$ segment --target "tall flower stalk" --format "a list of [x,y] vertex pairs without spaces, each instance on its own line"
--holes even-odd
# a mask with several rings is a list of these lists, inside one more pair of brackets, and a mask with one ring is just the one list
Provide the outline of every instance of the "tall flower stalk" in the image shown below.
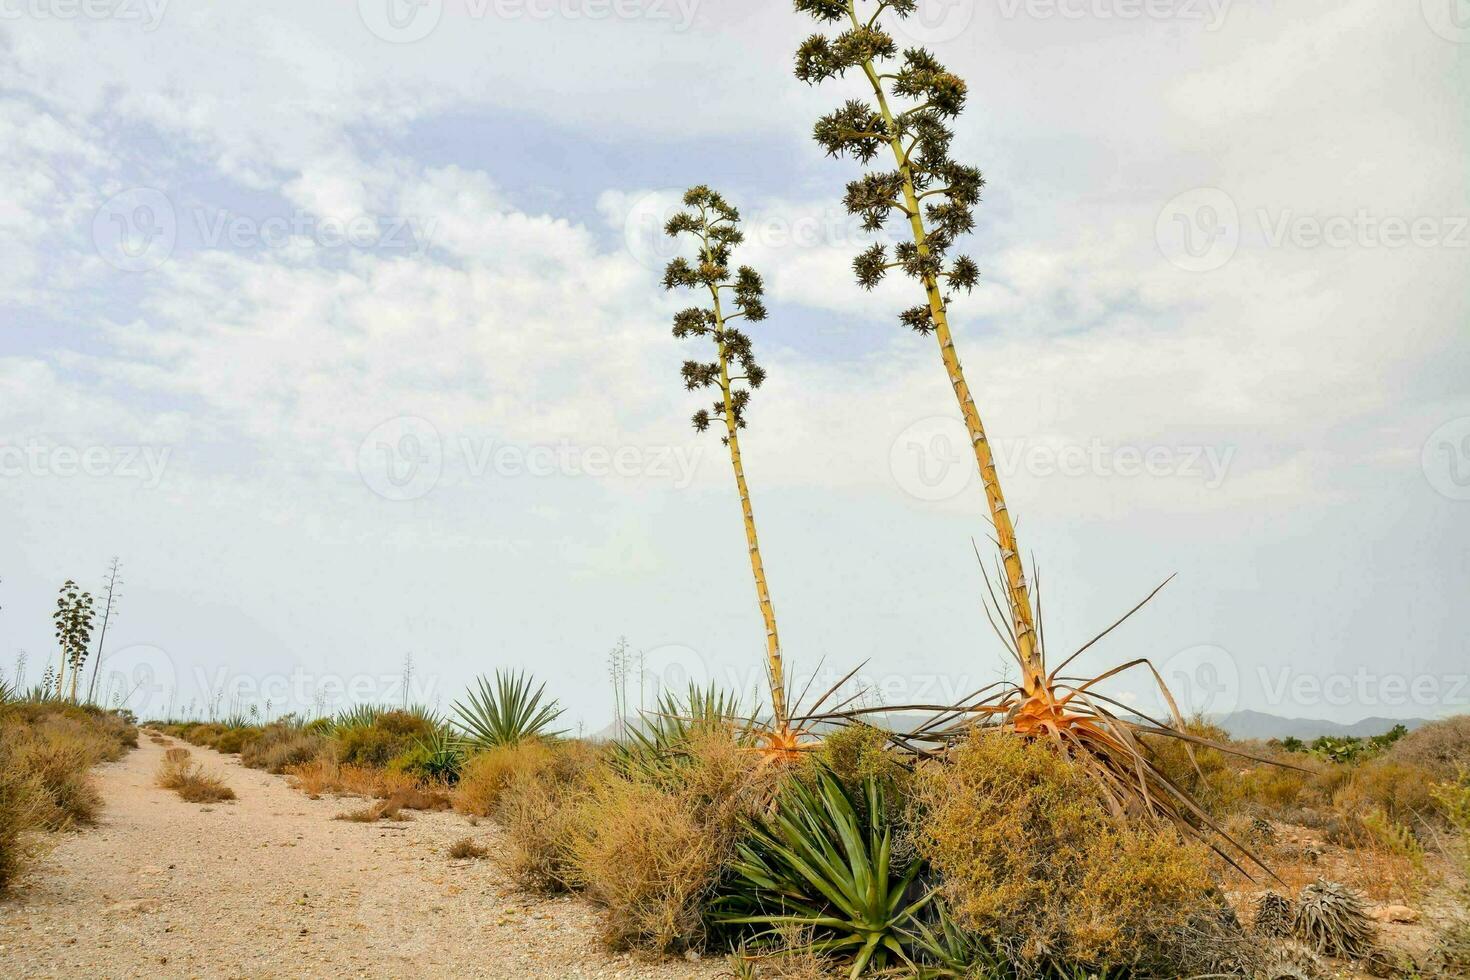
[[779,635],[763,561],[741,451],[739,433],[746,425],[746,413],[752,390],[761,386],[766,373],[755,360],[749,336],[731,323],[739,318],[751,323],[766,319],[762,279],[754,269],[742,265],[731,275],[730,262],[733,249],[744,241],[738,211],[707,186],[692,187],[683,197],[684,210],[669,219],[664,231],[671,237],[691,236],[699,247],[695,261],[676,256],[667,266],[664,281],[665,289],[685,288],[707,293],[709,305],[686,308],[674,316],[673,335],[679,339],[703,338],[711,342],[713,361],[687,360],[681,371],[687,391],[714,389],[717,396],[711,407],[697,411],[692,418],[695,429],[701,433],[717,425],[722,431],[722,442],[728,449],[740,501],[752,574],[766,635],[767,668],[773,712],[772,733],[783,739],[791,734]]
[[916,0],[887,0],[863,5],[857,0],[795,0],[796,9],[842,30],[834,36],[818,33],[805,40],[796,55],[796,77],[812,85],[853,72],[862,74],[873,100],[850,100],[816,124],[814,137],[831,156],[849,156],[868,166],[885,150],[892,156],[893,170],[873,170],[848,185],[845,202],[849,212],[862,217],[865,230],[878,231],[896,214],[908,224],[911,237],[891,250],[877,242],[857,257],[853,265],[860,285],[871,290],[895,267],[921,284],[926,301],[900,314],[903,324],[921,334],[932,334],[967,428],[1001,553],[1010,617],[1028,692],[1044,685],[1044,669],[1026,573],[988,439],[959,359],[948,318],[949,302],[957,290],[971,291],[979,276],[977,265],[966,255],[949,256],[956,238],[974,228],[973,211],[985,182],[979,170],[949,158],[953,133],[948,124],[964,109],[967,85],[921,47],[900,51],[894,39],[879,24],[885,13],[904,18],[915,12]]

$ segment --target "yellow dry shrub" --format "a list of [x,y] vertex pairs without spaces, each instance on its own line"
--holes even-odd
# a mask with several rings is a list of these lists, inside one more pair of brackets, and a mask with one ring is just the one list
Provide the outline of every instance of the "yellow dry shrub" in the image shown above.
[[1416,764],[1389,757],[1380,757],[1351,768],[1343,784],[1335,795],[1334,804],[1343,815],[1355,819],[1378,809],[1396,823],[1413,826],[1423,816],[1434,814],[1437,810],[1433,794],[1435,778],[1431,772]]
[[556,750],[540,740],[525,740],[515,745],[494,747],[475,754],[466,762],[452,796],[455,811],[471,816],[490,817],[496,814],[502,798],[513,777],[521,773],[535,776],[550,770],[557,763]]
[[596,779],[579,806],[580,819],[576,821],[570,843],[571,858],[590,899],[606,908],[605,935],[610,944],[661,950],[688,944],[701,934],[701,899],[712,887],[723,857],[719,834],[710,832],[687,799],[650,784],[634,781],[609,772]]
[[[585,889],[587,896],[605,909],[604,934],[612,945],[665,952],[698,945],[703,937],[703,907],[733,849],[743,821],[768,803],[780,769],[761,765],[760,756],[737,744],[732,732],[714,729],[689,740],[672,763],[623,773],[604,763],[585,771],[579,783],[561,783],[563,813],[553,819],[555,836],[546,852],[562,864],[560,879],[567,886]],[[517,807],[525,805],[518,784],[506,796]],[[543,812],[549,801],[538,802]]]
[[1108,967],[1166,960],[1186,925],[1212,913],[1210,863],[1202,846],[1182,842],[1173,829],[1121,825],[1112,817],[1091,777],[1062,757],[1050,746],[1005,734],[976,732],[943,763],[928,763],[917,773],[914,817],[915,846],[940,876],[942,893],[955,921],[1022,963],[1075,961]]

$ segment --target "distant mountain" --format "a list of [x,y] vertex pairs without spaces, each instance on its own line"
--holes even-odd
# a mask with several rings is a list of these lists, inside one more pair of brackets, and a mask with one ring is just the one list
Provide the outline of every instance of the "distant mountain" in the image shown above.
[[1283,717],[1257,711],[1241,710],[1211,720],[1236,739],[1281,739],[1292,737],[1308,740],[1321,736],[1356,736],[1361,737],[1382,734],[1400,724],[1411,730],[1429,723],[1430,719],[1401,719],[1378,717],[1370,717],[1351,724],[1322,720]]

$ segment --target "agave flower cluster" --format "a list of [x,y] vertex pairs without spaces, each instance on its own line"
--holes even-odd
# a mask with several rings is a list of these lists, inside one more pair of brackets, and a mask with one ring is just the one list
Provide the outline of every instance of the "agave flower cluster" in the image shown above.
[[[710,307],[692,306],[675,314],[673,332],[676,338],[710,337],[716,347],[717,359],[709,362],[686,360],[681,371],[687,390],[719,388],[720,396],[709,409],[701,409],[692,417],[695,430],[705,432],[713,421],[731,421],[735,428],[745,428],[745,412],[752,390],[762,385],[766,374],[755,360],[749,336],[729,323],[738,317],[754,323],[766,318],[761,277],[751,266],[740,266],[732,276],[730,269],[732,250],[745,240],[739,228],[740,213],[719,194],[702,185],[691,189],[682,198],[686,209],[669,219],[664,230],[671,237],[688,234],[699,242],[695,262],[678,256],[667,265],[664,280],[665,288],[707,289],[711,299]],[[722,295],[728,290],[734,312],[724,310]]]
[[[858,284],[872,290],[895,267],[934,291],[944,287],[941,304],[946,303],[955,289],[971,290],[979,279],[979,268],[968,255],[949,256],[958,237],[974,230],[974,210],[985,182],[980,170],[951,159],[950,148],[954,135],[949,123],[963,110],[968,96],[966,83],[947,69],[927,50],[915,47],[902,50],[877,21],[886,10],[905,17],[915,9],[915,0],[878,3],[869,18],[861,18],[855,0],[797,0],[796,8],[825,23],[847,23],[847,29],[834,36],[814,34],[801,45],[796,56],[796,76],[812,85],[855,71],[870,81],[874,100],[851,99],[816,123],[814,137],[830,156],[849,156],[864,165],[871,165],[885,146],[892,151],[894,169],[874,169],[848,184],[844,201],[848,212],[861,217],[865,230],[880,231],[896,213],[912,224],[913,240],[898,243],[891,253],[885,244],[875,243],[854,260]],[[901,322],[922,334],[935,329],[933,304],[925,304],[902,312]]]

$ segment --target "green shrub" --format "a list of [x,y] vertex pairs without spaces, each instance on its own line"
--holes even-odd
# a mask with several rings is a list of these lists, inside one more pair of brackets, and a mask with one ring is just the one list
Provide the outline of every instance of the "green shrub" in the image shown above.
[[417,742],[434,732],[435,727],[430,720],[420,715],[402,711],[387,711],[379,714],[371,724],[336,728],[335,735],[341,764],[380,768],[384,768],[394,759],[412,749]]

